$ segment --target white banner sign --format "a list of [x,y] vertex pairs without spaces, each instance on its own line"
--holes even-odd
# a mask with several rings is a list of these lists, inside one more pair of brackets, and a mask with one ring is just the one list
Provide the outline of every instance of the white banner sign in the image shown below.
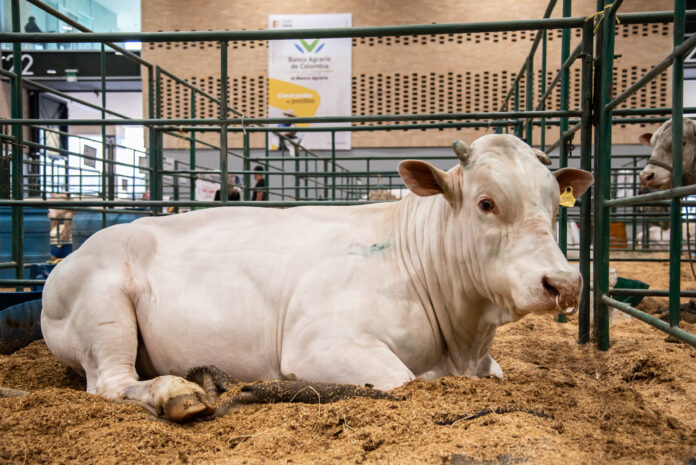
[[[351,116],[352,38],[338,38],[336,39],[302,39],[269,41],[269,117],[288,117],[288,123],[279,126],[287,128],[291,126],[299,129],[310,125],[291,123],[292,117],[334,116]],[[319,15],[269,15],[269,29],[294,29],[348,27],[352,27],[352,14],[321,14]],[[287,129],[281,132],[308,149],[331,149],[331,133],[296,132]],[[336,133],[336,148],[342,150],[351,149],[350,132]],[[315,123],[311,126],[323,126],[350,125],[330,123],[326,124]],[[270,144],[278,146],[277,138]]]
[[195,182],[195,199],[203,201],[210,201],[214,200],[216,192],[220,189],[220,184],[201,179],[197,179]]

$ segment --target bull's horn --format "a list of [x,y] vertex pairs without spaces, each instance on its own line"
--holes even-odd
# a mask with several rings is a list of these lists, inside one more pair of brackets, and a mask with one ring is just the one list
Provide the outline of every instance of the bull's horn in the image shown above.
[[549,165],[551,164],[551,160],[550,160],[545,152],[541,150],[534,148],[532,148],[533,151],[535,155],[539,160],[539,161],[545,165]]
[[454,151],[461,163],[465,165],[468,161],[471,155],[471,151],[469,147],[463,141],[459,140],[455,140],[452,145]]

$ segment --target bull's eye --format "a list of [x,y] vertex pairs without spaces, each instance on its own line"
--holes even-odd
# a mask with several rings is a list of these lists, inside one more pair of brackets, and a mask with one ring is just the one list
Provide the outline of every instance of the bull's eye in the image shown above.
[[495,209],[495,205],[493,201],[489,199],[485,198],[478,202],[478,205],[481,210],[486,213],[491,212]]

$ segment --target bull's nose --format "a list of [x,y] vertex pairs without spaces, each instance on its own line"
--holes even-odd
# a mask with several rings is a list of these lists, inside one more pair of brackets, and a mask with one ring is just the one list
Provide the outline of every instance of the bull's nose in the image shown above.
[[640,182],[642,187],[644,187],[650,182],[654,179],[655,175],[653,172],[649,171],[642,171],[640,175]]
[[561,307],[566,308],[574,305],[580,293],[582,286],[582,281],[579,273],[573,272],[559,272],[546,274],[542,278],[542,285],[545,291],[552,297],[556,298]]

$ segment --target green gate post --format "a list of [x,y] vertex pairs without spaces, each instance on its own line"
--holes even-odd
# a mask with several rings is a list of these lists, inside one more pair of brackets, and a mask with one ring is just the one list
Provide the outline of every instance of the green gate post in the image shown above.
[[300,178],[299,180],[300,164],[299,157],[300,155],[298,147],[291,141],[290,143],[294,145],[295,149],[294,152],[295,152],[294,175],[295,196],[295,200],[300,200]]
[[[196,140],[195,142],[196,132],[194,128],[190,132],[190,138],[191,136],[189,151],[189,166],[190,170],[195,171],[196,169]],[[190,91],[190,117],[194,120],[196,112],[195,109],[196,103],[195,92],[192,88]],[[189,189],[190,191],[189,196],[190,200],[195,200],[195,187],[196,175],[192,172],[190,175],[189,183],[190,183]]]
[[[219,117],[221,121],[226,121],[228,112],[228,68],[227,64],[228,52],[228,45],[227,41],[220,41],[220,72],[221,76],[220,87],[220,108]],[[227,125],[221,122],[220,131],[220,168],[221,172],[220,195],[220,199],[223,204],[227,203],[228,199],[228,182],[227,178],[228,168],[228,153],[227,155],[228,140]],[[244,176],[244,200],[250,200],[249,190],[248,175],[245,171]],[[244,162],[246,166],[248,154],[245,147],[245,157]]]
[[[540,91],[540,95],[544,95],[546,91],[547,56],[547,30],[542,30],[542,55],[541,70]],[[540,147],[543,152],[546,148],[546,118],[542,117],[540,121],[541,122],[540,137]],[[540,102],[540,109],[545,111],[546,107],[545,100]]]
[[[102,184],[102,200],[107,200],[107,168],[106,129],[105,121],[106,117],[105,109],[106,107],[106,72],[105,49],[104,43],[101,43],[100,52],[100,70],[101,92],[101,109],[100,113],[102,122],[100,126],[101,131],[102,161],[102,174],[101,178]],[[104,207],[101,214],[102,224],[101,229],[106,228],[107,221],[106,218],[106,208]]]
[[[23,207],[19,206],[12,206],[12,260],[16,263],[15,272],[16,279],[24,279],[24,240]],[[22,126],[18,124],[12,124],[12,134],[14,141],[12,148],[12,199],[17,200],[23,200],[23,171]],[[11,112],[13,120],[23,118],[22,99],[22,86],[21,43],[13,43],[13,70],[16,76],[13,82],[11,102]],[[12,32],[21,32],[19,0],[11,0]],[[24,286],[17,286],[16,291],[22,291]]]
[[[584,196],[580,206],[580,234],[579,267],[583,282],[583,287],[578,314],[578,342],[583,344],[590,341],[590,307],[589,303],[590,297],[590,252],[592,228],[591,207],[592,189],[588,189]],[[583,113],[581,119],[581,170],[592,171],[591,151],[592,147],[592,71],[593,57],[592,53],[593,29],[593,24],[588,21],[583,25],[582,36],[581,103]]]
[[269,152],[269,134],[266,130],[264,133],[265,139],[265,158],[266,158],[264,166],[265,172],[265,181],[267,196],[266,196],[268,200],[271,200],[271,192],[270,186],[271,182],[270,173],[271,162],[268,159],[270,155]]
[[248,201],[251,199],[251,188],[250,165],[250,141],[248,132],[243,132],[243,166],[244,176],[243,174],[244,182],[244,199]]
[[[560,79],[560,110],[567,111],[569,107],[569,93],[570,89],[569,74],[569,68],[563,66],[570,54],[570,30],[565,27],[562,32]],[[568,130],[568,117],[560,117],[559,135],[560,139],[559,152],[559,169],[567,167],[568,163],[569,139],[565,134]],[[558,233],[558,238],[559,246],[564,256],[567,256],[567,230],[568,212],[566,207],[561,206],[559,209],[558,222],[559,220]],[[565,18],[571,16],[571,0],[563,0],[562,13]],[[564,323],[568,320],[565,314],[559,313],[557,317],[558,322]]]
[[[534,87],[533,78],[533,56],[530,55],[526,61],[526,74],[525,78],[526,86],[526,92],[525,105],[526,111],[533,111],[533,91]],[[533,145],[533,136],[532,132],[533,126],[533,118],[527,118],[525,125],[525,136],[527,144]]]
[[[681,232],[681,200],[678,196],[671,199],[670,218],[670,251],[669,274],[669,326],[678,326],[680,318],[680,301],[681,247],[682,243]],[[673,64],[672,97],[672,148],[673,163],[672,184],[674,188],[682,186],[683,131],[683,56],[675,56]],[[673,44],[676,49],[684,41],[685,21],[685,0],[674,0],[674,7]]]
[[[157,170],[157,155],[158,151],[157,142],[157,132],[154,126],[149,126],[149,166],[150,170],[149,177],[149,185],[150,199],[155,201],[159,178]],[[149,119],[155,119],[156,115],[156,110],[159,93],[156,89],[160,86],[155,84],[155,80],[159,81],[159,72],[158,68],[150,66],[148,69],[148,115]],[[153,215],[157,215],[159,211],[158,207],[154,206],[151,209]]]
[[[519,111],[519,82],[516,82],[514,88],[514,110],[515,112]],[[518,118],[515,118],[515,136],[522,138],[522,126],[520,123]]]
[[599,144],[596,163],[596,174],[594,254],[594,299],[597,339],[599,350],[609,350],[609,314],[607,304],[603,302],[602,296],[608,295],[609,287],[609,240],[610,210],[603,204],[609,199],[610,189],[612,134],[612,116],[613,110],[606,105],[611,101],[614,52],[615,9],[610,9],[605,15],[601,25],[601,38],[603,45],[600,58],[601,63],[599,96],[598,100],[599,126]]
[[[366,183],[366,200],[370,200],[369,196],[370,192],[370,161],[369,157],[366,161],[366,168],[367,172]],[[382,186],[378,186],[379,189]]]
[[336,200],[336,161],[335,138],[335,131],[331,131],[331,155],[332,169],[331,173],[332,185],[331,189],[332,193],[332,200]]

